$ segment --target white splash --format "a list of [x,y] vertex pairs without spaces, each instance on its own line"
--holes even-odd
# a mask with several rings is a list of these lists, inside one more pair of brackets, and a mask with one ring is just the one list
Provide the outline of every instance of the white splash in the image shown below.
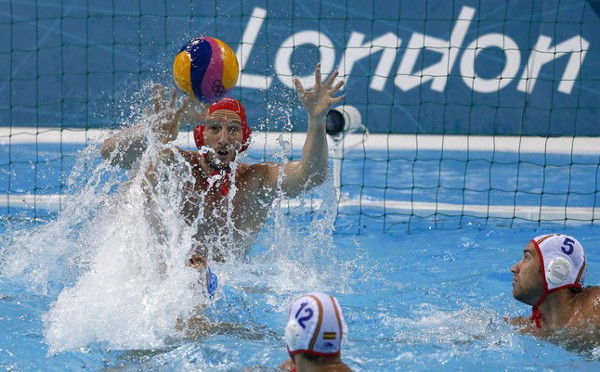
[[[1,252],[0,275],[26,284],[32,292],[56,298],[43,318],[45,338],[51,354],[74,350],[84,350],[94,345],[123,350],[160,348],[173,337],[181,337],[184,331],[180,321],[195,315],[211,301],[205,295],[204,281],[199,280],[199,273],[186,265],[197,225],[187,225],[181,214],[181,189],[190,176],[179,167],[161,167],[159,176],[169,180],[150,187],[145,177],[115,168],[100,160],[98,147],[90,146],[78,155],[77,162],[69,178],[69,198],[56,219],[28,231],[12,231],[4,241],[8,248]],[[344,286],[344,274],[330,270],[337,260],[332,253],[335,190],[330,185],[322,188],[330,201],[316,210],[308,225],[295,223],[295,219],[306,218],[307,208],[299,208],[290,215],[282,208],[272,208],[272,225],[265,229],[267,253],[247,260],[215,265],[221,286],[240,288],[261,288],[294,296],[301,292],[316,290],[326,291],[332,286]],[[140,160],[141,168],[157,163],[159,149],[150,146]],[[319,260],[322,264],[315,263],[315,256],[331,256],[331,260]],[[276,300],[272,307],[283,309],[287,304]],[[283,152],[290,150],[282,145]]]
[[[113,349],[132,349],[160,347],[168,337],[178,334],[177,319],[189,317],[197,307],[205,302],[199,282],[199,273],[185,264],[191,248],[193,228],[185,224],[179,213],[180,186],[183,181],[173,169],[166,169],[166,174],[173,180],[152,191],[143,176],[134,177],[127,186],[112,194],[101,194],[104,200],[89,218],[78,225],[80,236],[75,245],[84,247],[90,263],[81,272],[74,285],[64,288],[43,319],[46,327],[45,333],[51,354],[68,350],[83,348],[93,343],[102,343]],[[65,212],[85,209],[87,200],[82,200],[77,206],[67,208]],[[141,160],[142,164],[153,161],[152,151],[148,151]],[[89,195],[90,188],[85,188],[77,196]],[[77,260],[80,254],[74,250],[69,253]],[[91,193],[93,199],[98,197],[97,189]],[[152,194],[150,203],[148,193]]]

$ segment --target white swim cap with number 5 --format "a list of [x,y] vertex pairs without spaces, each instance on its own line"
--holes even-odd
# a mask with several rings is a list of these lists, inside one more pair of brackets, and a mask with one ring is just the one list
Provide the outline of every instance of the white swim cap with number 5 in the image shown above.
[[582,287],[584,283],[584,279],[586,268],[586,260],[582,245],[574,238],[568,235],[556,234],[549,234],[536,237],[531,241],[538,251],[541,261],[541,265],[544,269],[544,278],[547,286],[546,291],[552,291],[569,287]]

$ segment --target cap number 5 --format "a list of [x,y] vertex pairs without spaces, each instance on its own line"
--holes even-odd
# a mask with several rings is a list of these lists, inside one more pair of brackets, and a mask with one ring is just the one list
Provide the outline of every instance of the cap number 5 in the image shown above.
[[569,238],[565,238],[565,239],[562,246],[561,245],[561,249],[566,255],[570,255],[572,254],[574,249],[573,245],[575,241]]

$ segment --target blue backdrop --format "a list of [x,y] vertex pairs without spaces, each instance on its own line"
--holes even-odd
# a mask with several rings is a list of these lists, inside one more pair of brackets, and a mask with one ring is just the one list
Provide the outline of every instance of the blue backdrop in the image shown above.
[[3,0],[0,5],[0,125],[103,128],[120,126],[137,94],[152,80],[172,85],[171,68],[173,56],[187,40],[200,35],[219,37],[239,53],[242,73],[232,95],[244,101],[253,127],[264,130],[305,130],[306,122],[291,84],[291,76],[310,77],[316,62],[321,61],[326,72],[338,67],[347,79],[345,104],[357,107],[372,133],[390,133],[575,136],[599,136],[600,128],[596,123],[600,104],[599,1],[571,0],[503,0],[411,1],[248,0],[231,5],[228,1],[139,1]]

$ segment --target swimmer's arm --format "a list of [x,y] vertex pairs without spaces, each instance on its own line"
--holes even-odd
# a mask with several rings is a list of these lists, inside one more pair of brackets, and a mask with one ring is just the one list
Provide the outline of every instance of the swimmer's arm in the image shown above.
[[[325,131],[325,125],[317,118],[311,118],[307,135],[303,150],[302,160],[296,161],[291,161],[284,165],[283,171],[283,175],[280,186],[282,191],[288,195],[295,196],[303,192],[321,184],[326,180],[328,173],[328,149]],[[279,174],[271,175],[277,177]]]
[[100,151],[103,158],[110,161],[111,164],[119,166],[126,169],[131,169],[135,163],[141,156],[147,147],[147,139],[144,131],[143,124],[140,124],[121,131],[105,140]]
[[544,329],[536,328],[530,317],[522,317],[509,318],[505,318],[505,321],[514,326],[516,331],[522,334],[527,335],[531,335],[540,337],[545,335]]
[[[170,99],[167,98],[165,90],[162,85],[155,85],[153,89],[154,113],[151,109],[146,109],[146,118],[145,122],[124,130],[105,140],[101,149],[101,155],[106,159],[111,161],[111,164],[119,166],[126,169],[131,169],[136,162],[146,150],[148,146],[148,135],[146,126],[150,126],[151,130],[156,134],[156,139],[162,143],[166,144],[175,140],[179,134],[180,122],[181,117],[187,118],[194,112],[192,99],[186,98],[181,106],[176,109],[175,107],[177,95],[175,87],[172,89]],[[165,155],[165,160],[173,159],[173,154],[171,151],[166,150],[161,153]]]
[[505,321],[512,325],[519,326],[531,325],[531,320],[528,318],[524,317],[520,316],[522,317],[509,318],[505,318]]
[[582,305],[580,306],[581,318],[584,321],[590,326],[596,328],[594,329],[600,330],[600,287],[596,286],[591,286],[583,289],[583,292],[579,295],[583,297],[582,299]]
[[[298,78],[294,79],[295,86],[301,100],[308,113],[308,129],[301,160],[288,162],[283,169],[283,178],[281,184],[282,191],[291,196],[295,196],[311,188],[321,184],[325,181],[328,175],[328,150],[326,134],[326,115],[332,105],[342,100],[344,96],[333,97],[343,85],[344,81],[334,82],[338,75],[338,71],[333,72],[324,82],[321,78],[320,64],[317,64],[315,72],[315,86],[309,90],[305,90]],[[276,182],[276,175],[270,174],[270,183]]]

